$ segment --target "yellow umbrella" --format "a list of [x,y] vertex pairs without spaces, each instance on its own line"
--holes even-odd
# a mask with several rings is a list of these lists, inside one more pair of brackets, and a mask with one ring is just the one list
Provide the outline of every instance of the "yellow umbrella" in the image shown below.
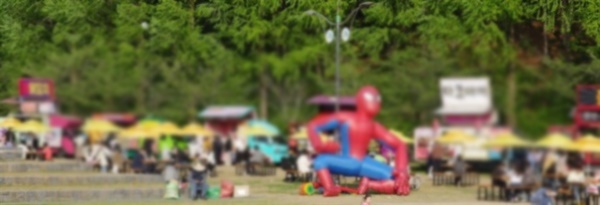
[[576,140],[572,143],[569,149],[574,151],[583,152],[591,152],[600,153],[600,139],[594,136],[590,135],[586,135]]
[[[301,129],[301,130],[292,135],[292,138],[300,140],[304,140],[308,139],[308,133],[306,129]],[[332,138],[332,136],[329,136],[325,134],[321,133],[319,135],[322,141],[330,141]]]
[[276,135],[272,132],[263,127],[257,126],[247,127],[249,126],[244,126],[242,127],[241,128],[241,133],[246,136],[256,136],[273,137]]
[[142,120],[144,121],[140,121],[134,126],[137,128],[147,130],[157,129],[157,128],[161,127],[161,123],[157,121],[147,120]]
[[0,127],[7,128],[14,128],[22,124],[21,123],[19,120],[18,120],[14,118],[10,117],[11,118],[6,118],[5,120],[0,123]]
[[392,130],[389,131],[398,138],[402,140],[404,143],[408,143],[409,144],[413,143],[413,140],[407,137],[400,132],[392,129]]
[[437,142],[444,144],[464,144],[468,142],[471,142],[476,140],[476,138],[470,135],[469,135],[462,131],[458,130],[451,130],[447,132],[442,136],[436,139]]
[[166,122],[168,123],[164,123],[157,127],[153,129],[153,131],[161,135],[178,135],[182,134],[182,131],[178,126],[171,122]]
[[34,120],[29,120],[24,123],[17,126],[14,129],[19,132],[29,132],[38,133],[45,132],[49,131],[49,128],[43,124],[38,121]]
[[298,139],[306,139],[308,138],[308,134],[306,129],[302,129],[291,136],[293,137],[291,138]]
[[103,133],[112,132],[116,132],[120,130],[120,128],[115,125],[111,122],[106,120],[92,119],[88,120],[87,120],[83,126],[82,130],[86,131],[87,132],[98,132]]
[[150,138],[154,138],[158,137],[156,132],[154,132],[147,130],[141,129],[137,127],[131,127],[133,128],[126,129],[119,132],[119,136],[127,138],[137,139],[142,138],[148,137]]
[[211,131],[196,123],[191,123],[187,125],[182,129],[182,133],[188,135],[193,135],[208,136],[212,136],[213,134]]
[[571,139],[564,135],[556,133],[555,133],[548,135],[543,138],[536,143],[537,146],[548,148],[564,149],[568,149],[572,148],[572,143],[573,143]]
[[530,143],[510,133],[505,133],[497,136],[487,141],[484,145],[486,147],[495,147],[499,148],[514,147],[523,147],[528,146],[531,144]]

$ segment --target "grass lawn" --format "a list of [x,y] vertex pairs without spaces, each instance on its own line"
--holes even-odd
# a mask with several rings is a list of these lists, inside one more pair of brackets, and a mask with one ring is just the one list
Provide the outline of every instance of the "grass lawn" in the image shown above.
[[[237,185],[250,185],[251,196],[247,198],[227,199],[219,199],[204,201],[191,201],[186,196],[178,200],[159,200],[137,201],[111,202],[93,202],[71,203],[74,204],[82,204],[99,205],[108,204],[119,205],[132,204],[155,205],[180,205],[197,204],[220,205],[349,205],[361,203],[361,196],[353,195],[344,195],[337,197],[328,198],[320,196],[300,196],[298,193],[299,183],[284,183],[282,174],[279,170],[277,177],[261,177],[235,176],[232,168],[219,168],[219,177],[210,179],[211,185],[218,185],[221,180],[228,180]],[[424,175],[420,175],[423,183],[420,190],[412,192],[411,195],[405,197],[388,195],[374,195],[372,201],[372,205],[413,204],[499,204],[497,203],[478,202],[476,199],[476,187],[468,187],[432,186],[430,181]]]

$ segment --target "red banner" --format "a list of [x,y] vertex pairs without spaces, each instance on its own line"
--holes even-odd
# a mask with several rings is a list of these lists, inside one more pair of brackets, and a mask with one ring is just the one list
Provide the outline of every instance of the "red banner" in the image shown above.
[[55,100],[54,84],[52,80],[46,79],[24,78],[19,79],[19,93],[21,98],[27,100]]

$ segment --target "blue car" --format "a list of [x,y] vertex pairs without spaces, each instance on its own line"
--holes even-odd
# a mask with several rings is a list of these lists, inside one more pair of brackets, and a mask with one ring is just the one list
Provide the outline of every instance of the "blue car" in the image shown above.
[[254,149],[256,147],[263,153],[270,158],[273,163],[278,164],[282,161],[281,160],[288,156],[288,149],[287,145],[283,141],[278,138],[268,137],[252,137],[247,138],[247,143],[250,149]]

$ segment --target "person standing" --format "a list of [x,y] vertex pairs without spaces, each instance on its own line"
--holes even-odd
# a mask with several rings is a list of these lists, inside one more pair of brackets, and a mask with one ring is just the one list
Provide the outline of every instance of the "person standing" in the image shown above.
[[206,193],[208,189],[206,164],[206,160],[195,160],[191,167],[190,171],[188,173],[189,192],[191,200],[197,200],[198,198],[205,199],[206,197]]
[[529,163],[530,167],[534,173],[541,176],[542,169],[541,168],[541,164],[543,155],[541,151],[537,149],[533,149],[528,152],[527,159]]
[[223,164],[222,155],[223,149],[220,136],[216,136],[213,142],[213,154],[215,161],[217,165],[221,165]]
[[466,173],[467,166],[465,161],[462,158],[462,156],[458,156],[455,161],[453,165],[453,169],[455,177],[454,185],[458,186],[462,185],[462,183],[464,176]]
[[371,196],[370,194],[366,194],[363,198],[363,201],[361,205],[371,205]]
[[225,139],[225,142],[223,146],[224,147],[224,151],[223,156],[224,162],[226,165],[230,165],[232,160],[232,155],[233,145],[232,141],[231,136],[230,136]]

